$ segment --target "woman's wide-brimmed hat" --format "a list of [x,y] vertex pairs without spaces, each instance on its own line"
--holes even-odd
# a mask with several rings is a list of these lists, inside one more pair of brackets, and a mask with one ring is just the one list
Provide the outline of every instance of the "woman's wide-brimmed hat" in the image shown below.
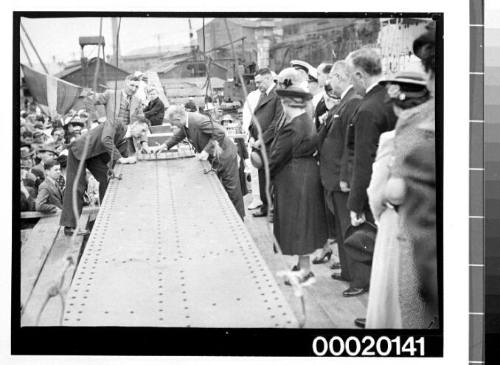
[[427,82],[423,73],[415,71],[401,71],[393,77],[379,82],[380,85],[385,86],[389,84],[387,102],[391,99],[397,99],[402,101],[407,99],[420,98],[428,94],[429,92],[426,86]]
[[278,76],[278,88],[275,90],[279,97],[284,98],[300,99],[304,101],[312,100],[313,96],[309,91],[306,86],[307,84],[307,80],[304,80],[302,74],[297,70],[293,68],[287,68],[282,70]]

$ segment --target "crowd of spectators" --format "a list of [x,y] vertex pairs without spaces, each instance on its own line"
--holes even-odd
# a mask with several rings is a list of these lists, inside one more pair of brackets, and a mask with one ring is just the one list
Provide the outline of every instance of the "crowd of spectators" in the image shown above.
[[[299,257],[292,269],[302,286],[311,284],[316,280],[311,264],[328,264],[333,254],[332,241],[337,243],[339,261],[332,264],[331,278],[346,283],[348,287],[341,293],[345,297],[356,297],[369,292],[367,317],[354,319],[356,326],[374,328],[432,328],[438,325],[436,206],[434,87],[435,63],[435,30],[431,25],[427,32],[414,41],[413,50],[416,60],[411,69],[406,69],[390,78],[384,77],[380,53],[374,48],[364,47],[352,52],[343,60],[322,63],[316,68],[304,61],[295,60],[274,79],[270,69],[258,69],[255,80],[258,89],[249,95],[244,106],[252,113],[246,113],[252,162],[258,170],[260,196],[255,195],[249,209],[261,208],[252,216],[265,217],[274,222],[274,234],[284,254]],[[265,149],[269,163],[269,182],[262,162]],[[258,120],[262,135],[258,129],[254,120]]]
[[[38,211],[44,213],[55,213],[60,211],[62,207],[62,198],[65,187],[65,174],[67,159],[67,148],[70,143],[86,133],[91,128],[95,127],[99,122],[89,120],[89,114],[82,110],[78,111],[72,110],[65,115],[54,118],[45,115],[37,105],[32,103],[27,110],[22,110],[20,114],[20,166],[21,188],[20,205],[21,211]],[[85,205],[94,205],[98,203],[96,183],[91,175],[87,173],[87,190],[85,194]]]

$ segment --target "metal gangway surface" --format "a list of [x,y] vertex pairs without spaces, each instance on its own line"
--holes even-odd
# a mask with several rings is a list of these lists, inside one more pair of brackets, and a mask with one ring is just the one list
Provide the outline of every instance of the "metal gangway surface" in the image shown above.
[[134,165],[119,165],[115,172],[123,176],[122,180],[112,179],[68,293],[63,322],[64,326],[116,326],[213,327],[225,328],[240,327],[298,327],[297,320],[260,253],[229,199],[217,177],[213,172],[205,173],[207,164],[196,159],[143,160]]

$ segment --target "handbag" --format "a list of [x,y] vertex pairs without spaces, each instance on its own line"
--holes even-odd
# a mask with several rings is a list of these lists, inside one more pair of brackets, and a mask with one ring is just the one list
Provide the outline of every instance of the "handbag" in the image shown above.
[[344,237],[344,244],[352,259],[362,262],[371,261],[373,255],[377,230],[376,225],[370,222],[365,222],[358,226],[353,226],[351,225],[346,229]]

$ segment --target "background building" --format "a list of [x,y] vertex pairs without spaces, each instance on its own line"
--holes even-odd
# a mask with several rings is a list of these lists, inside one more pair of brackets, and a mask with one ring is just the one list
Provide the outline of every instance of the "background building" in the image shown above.
[[301,18],[297,19],[282,19],[279,25],[282,30],[281,40],[272,44],[270,51],[270,68],[278,70],[288,67],[291,60],[296,59],[303,60],[315,66],[323,62],[332,62],[336,60],[345,58],[349,52],[366,45],[376,45],[380,26],[379,19],[355,18]]
[[190,47],[187,45],[159,45],[156,47],[148,47],[137,49],[124,56],[120,56],[119,66],[123,69],[131,73],[132,73],[138,70],[144,71],[158,67],[160,64],[164,63],[166,59],[180,53],[185,53],[190,51]]
[[[76,61],[70,64],[64,69],[54,76],[79,86],[92,88],[93,81],[97,65],[97,58],[92,58],[83,65],[80,61]],[[106,62],[102,59],[100,59],[99,71],[97,79],[98,90],[102,91],[113,82],[116,81],[122,82],[129,73],[121,68],[118,68]]]

